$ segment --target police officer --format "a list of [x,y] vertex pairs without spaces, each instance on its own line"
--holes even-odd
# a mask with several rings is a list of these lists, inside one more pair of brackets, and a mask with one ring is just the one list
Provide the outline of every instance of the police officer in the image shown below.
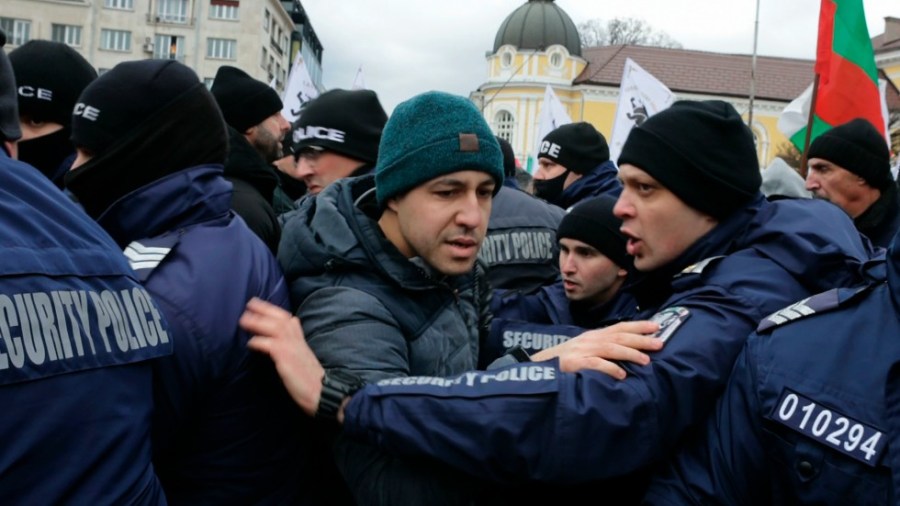
[[74,160],[75,151],[70,139],[72,111],[82,90],[97,77],[97,72],[79,53],[64,43],[44,40],[31,40],[9,53],[18,86],[19,108],[23,139],[19,141],[19,159],[38,169],[58,187],[63,188],[63,178]]
[[621,189],[615,164],[609,158],[609,147],[605,138],[592,124],[585,122],[578,122],[560,126],[546,135],[541,143],[538,158],[538,171],[534,174],[533,187],[535,195],[553,204],[566,209],[586,198],[603,194],[619,195]]
[[306,491],[297,486],[303,475],[303,425],[269,365],[250,354],[245,345],[249,336],[236,325],[246,298],[256,296],[287,308],[288,296],[280,267],[262,242],[230,208],[232,185],[222,177],[227,147],[226,126],[211,94],[191,69],[173,60],[141,60],[121,63],[90,84],[80,96],[73,121],[73,140],[79,154],[65,181],[90,216],[96,219],[122,248],[143,284],[156,298],[169,322],[175,354],[155,363],[154,462],[169,501],[178,504],[287,504]]
[[[34,168],[15,160],[16,142],[20,135],[15,83],[7,55],[0,49],[0,231],[0,255],[3,259],[0,277],[0,400],[4,407],[0,427],[3,449],[0,453],[0,504],[120,504],[163,505],[167,503],[151,463],[151,416],[153,409],[152,359],[172,355],[171,332],[156,304],[138,282],[123,255],[109,236]],[[0,30],[0,48],[6,41]]]
[[859,289],[833,289],[795,303],[765,318],[743,348],[725,391],[705,425],[704,431],[692,439],[655,480],[645,502],[649,504],[688,504],[769,505],[813,504],[834,505],[857,504],[894,504],[900,494],[900,457],[893,451],[900,437],[900,315],[900,235],[895,236],[886,258],[868,265],[869,282]]
[[619,321],[632,319],[637,312],[637,303],[631,295],[620,290],[625,283],[631,262],[626,252],[626,239],[619,230],[622,222],[612,214],[616,199],[608,194],[584,200],[572,207],[562,220],[556,235],[561,250],[559,264],[563,279],[551,285],[545,286],[532,294],[495,290],[492,302],[493,319],[491,337],[482,353],[485,361],[490,362],[498,352],[514,346],[520,346],[529,354],[554,346],[588,329],[601,327]]
[[[362,387],[350,380],[332,381],[323,389],[321,373],[289,313],[260,313],[256,302],[241,323],[259,335],[250,345],[270,354],[277,363],[295,400],[309,413],[321,406],[339,405],[335,416],[347,436],[364,439],[405,455],[430,456],[483,478],[521,483],[510,494],[533,499],[561,499],[570,494],[602,491],[624,502],[638,499],[645,489],[650,470],[703,422],[723,388],[734,361],[757,322],[784,305],[834,286],[855,286],[862,280],[858,269],[873,254],[842,210],[823,202],[792,200],[767,201],[759,191],[761,179],[752,135],[733,106],[721,101],[679,101],[631,131],[619,160],[623,190],[614,209],[640,277],[631,285],[642,311],[637,315],[659,322],[654,333],[665,346],[650,358],[619,362],[620,375],[589,370],[568,374],[581,368],[598,369],[603,362],[588,351],[602,336],[610,337],[627,323],[590,331],[533,358],[538,361],[451,378],[421,378],[405,382],[386,381]],[[649,331],[637,322],[630,322],[633,333]]]
[[496,289],[514,290],[523,293],[531,293],[543,286],[554,283],[559,280],[558,255],[559,249],[555,239],[556,230],[565,213],[562,209],[526,193],[515,186],[515,160],[513,150],[507,141],[498,137],[504,164],[504,182],[493,201],[487,232],[478,257],[488,266],[488,278],[492,287]]

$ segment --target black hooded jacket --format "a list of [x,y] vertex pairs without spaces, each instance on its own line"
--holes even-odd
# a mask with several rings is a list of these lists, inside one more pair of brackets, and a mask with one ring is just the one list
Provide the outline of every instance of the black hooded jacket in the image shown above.
[[281,230],[273,204],[274,191],[278,185],[278,178],[274,168],[263,159],[240,132],[229,126],[229,151],[224,170],[225,178],[233,184],[233,194],[231,206],[235,213],[242,217],[252,231],[261,238],[273,253],[277,253]]

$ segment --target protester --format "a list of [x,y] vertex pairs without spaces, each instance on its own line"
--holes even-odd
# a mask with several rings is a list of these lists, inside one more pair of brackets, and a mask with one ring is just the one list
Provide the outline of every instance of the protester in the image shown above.
[[317,194],[334,181],[342,178],[364,175],[372,172],[378,155],[378,147],[387,116],[375,92],[368,90],[353,90],[333,89],[322,94],[305,105],[293,133],[297,177],[306,183],[308,193]]
[[97,77],[97,72],[78,52],[63,43],[44,40],[31,40],[10,52],[9,57],[17,83],[20,120],[23,136],[18,145],[18,159],[36,168],[59,188],[63,188],[63,179],[75,158],[75,150],[70,140],[72,111],[82,90]]
[[[370,381],[412,375],[455,375],[475,367],[486,319],[490,290],[481,267],[473,273],[479,247],[486,231],[492,197],[503,181],[499,146],[475,107],[464,98],[432,91],[400,104],[385,127],[375,176],[330,182],[316,199],[304,199],[299,211],[287,221],[279,256],[311,345],[327,369],[353,372]],[[462,479],[443,485],[451,471],[421,462],[404,462],[367,444],[342,439],[337,441],[336,462],[357,504],[421,504],[438,500],[428,495],[434,489],[447,504],[464,503],[468,489]]]
[[271,164],[275,167],[279,183],[274,191],[273,198],[273,208],[281,223],[281,216],[297,208],[297,201],[307,193],[306,185],[299,177],[297,170],[297,164],[294,157],[292,136],[289,132],[282,141],[283,156]]
[[513,290],[530,293],[545,285],[555,283],[559,278],[558,257],[559,249],[554,238],[558,226],[565,213],[562,209],[508,185],[509,173],[515,174],[515,159],[511,146],[505,140],[497,138],[503,155],[504,183],[494,198],[486,236],[479,252],[479,258],[488,266],[488,279],[493,288]]
[[5,34],[0,30],[0,205],[2,228],[0,292],[0,399],[5,407],[0,427],[4,450],[0,454],[0,504],[113,504],[166,505],[166,500],[152,466],[150,437],[153,400],[151,359],[172,355],[171,331],[147,291],[137,282],[124,257],[111,238],[34,168],[15,160],[16,142],[21,136],[14,73],[3,49]]
[[897,480],[900,462],[891,451],[900,434],[897,409],[900,404],[900,340],[900,235],[894,237],[886,262],[873,262],[868,271],[870,282],[862,288],[827,291],[784,308],[763,320],[740,354],[725,391],[701,433],[693,437],[654,481],[645,504],[687,504],[768,505],[819,504],[830,505],[894,503],[900,491]]
[[622,185],[618,182],[616,165],[609,159],[609,149],[606,138],[590,124],[583,121],[560,126],[546,135],[541,143],[538,158],[538,170],[534,175],[533,186],[535,195],[553,204],[566,209],[586,198],[603,194],[618,196]]
[[[80,96],[71,128],[78,156],[66,179],[66,186],[123,250],[140,280],[157,301],[170,326],[168,332],[176,354],[154,362],[154,395],[153,462],[170,504],[283,504],[298,500],[309,472],[301,467],[305,421],[287,397],[270,363],[251,353],[245,346],[250,336],[236,325],[247,297],[258,297],[288,308],[288,294],[281,271],[274,257],[241,219],[230,210],[231,186],[222,176],[227,147],[226,126],[212,96],[191,69],[173,60],[145,60],[120,63],[89,85]],[[132,312],[131,303],[112,310]]]
[[612,214],[616,199],[608,194],[584,200],[572,207],[562,220],[556,235],[561,250],[558,263],[563,279],[529,294],[499,290],[495,291],[491,306],[493,317],[491,336],[482,355],[482,363],[488,363],[508,348],[519,346],[529,354],[554,346],[589,329],[603,327],[619,321],[631,320],[637,312],[637,303],[631,295],[620,291],[626,280],[631,261],[626,252],[626,239],[619,230],[622,222]]
[[291,126],[281,114],[282,102],[276,91],[264,83],[253,78],[240,69],[226,65],[219,68],[210,89],[228,125],[229,149],[225,166],[225,177],[234,187],[231,207],[263,241],[273,253],[277,252],[281,232],[274,206],[274,193],[279,181],[276,170],[271,164],[282,157],[281,142]]
[[454,379],[428,378],[400,381],[389,379],[362,387],[345,380],[337,398],[322,395],[322,373],[290,315],[254,300],[240,323],[256,335],[249,345],[273,357],[294,399],[307,413],[315,413],[320,400],[339,407],[336,415],[345,436],[367,441],[402,455],[432,457],[478,477],[511,483],[508,498],[563,501],[569,495],[599,490],[629,503],[643,493],[650,468],[671,453],[682,438],[701,423],[721,391],[736,357],[756,322],[789,302],[834,286],[852,286],[860,282],[859,267],[873,254],[842,210],[823,202],[788,200],[769,202],[758,192],[761,182],[752,135],[733,106],[721,101],[680,101],[632,130],[619,158],[623,190],[613,211],[621,219],[638,277],[631,287],[644,316],[658,322],[657,337],[666,345],[650,359],[612,365],[617,373],[572,372],[584,367],[613,368],[584,349],[626,325],[633,332],[646,332],[656,325],[633,322],[588,332],[533,357],[534,362],[486,372],[468,372]]
[[762,173],[762,183],[761,190],[768,200],[776,200],[784,198],[812,198],[812,193],[805,188],[805,182],[802,176],[786,162],[782,158],[776,157],[770,163]]
[[818,136],[809,147],[806,187],[818,198],[830,201],[845,211],[853,220],[857,228],[877,246],[886,247],[900,227],[900,200],[898,194],[897,182],[890,175],[890,154],[884,137],[866,119],[858,118],[833,128]]

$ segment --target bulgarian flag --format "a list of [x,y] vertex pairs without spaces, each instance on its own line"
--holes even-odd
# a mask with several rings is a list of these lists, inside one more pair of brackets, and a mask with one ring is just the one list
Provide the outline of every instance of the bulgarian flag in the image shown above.
[[882,111],[882,98],[879,92],[878,77],[873,50],[865,18],[862,0],[821,0],[815,73],[818,80],[818,87],[816,91],[811,87],[785,108],[778,122],[779,128],[802,153],[805,145],[809,115],[809,104],[815,94],[811,140],[833,127],[858,117],[865,118],[884,135],[885,131],[885,121]]

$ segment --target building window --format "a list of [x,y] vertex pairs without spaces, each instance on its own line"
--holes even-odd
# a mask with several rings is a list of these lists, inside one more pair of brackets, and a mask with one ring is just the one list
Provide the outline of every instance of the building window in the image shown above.
[[131,41],[132,37],[130,31],[103,29],[101,29],[100,40],[100,48],[106,50],[125,52],[131,52]]
[[238,14],[239,2],[236,0],[211,0],[210,9],[210,18],[213,19],[234,20],[238,20]]
[[158,21],[168,23],[186,24],[188,20],[188,0],[158,0],[158,7],[157,11]]
[[31,21],[27,20],[12,18],[0,17],[0,28],[7,34],[7,39],[11,45],[22,45],[30,40],[30,33]]
[[114,9],[133,10],[133,0],[105,0],[105,7]]
[[549,62],[551,67],[556,69],[561,68],[563,61],[563,55],[558,51],[553,51],[550,55]]
[[260,67],[264,69],[265,69],[268,61],[268,53],[266,48],[262,46],[261,53],[261,58],[260,63],[261,61]]
[[495,117],[495,130],[498,137],[502,138],[511,144],[512,144],[512,137],[515,124],[513,115],[507,111],[499,111]]
[[203,80],[203,84],[205,85],[207,89],[211,89],[212,86],[214,82],[214,78],[206,77]]
[[156,35],[154,42],[154,58],[159,59],[167,59],[176,60],[183,63],[184,59],[184,37],[167,35]]
[[267,9],[264,11],[263,24],[263,28],[266,33],[268,33],[270,29],[271,16],[269,11]]
[[507,51],[506,51],[502,54],[501,59],[501,63],[503,67],[510,67],[512,64],[513,56],[511,52]]
[[230,39],[208,38],[207,41],[207,58],[231,60],[236,60],[236,40]]
[[51,24],[51,32],[52,30],[51,38],[53,41],[63,43],[75,47],[80,47],[81,43],[82,27],[80,26],[57,24]]

